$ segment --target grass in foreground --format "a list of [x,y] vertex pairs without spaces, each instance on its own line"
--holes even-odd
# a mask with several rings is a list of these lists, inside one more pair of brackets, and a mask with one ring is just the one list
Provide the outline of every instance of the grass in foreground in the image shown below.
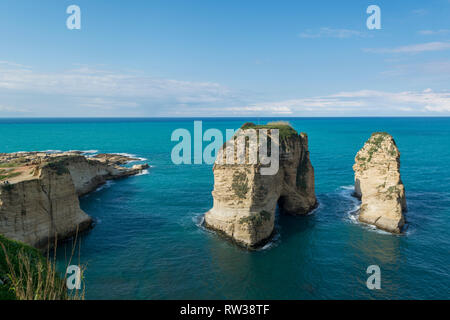
[[61,277],[56,268],[56,260],[54,256],[51,260],[49,256],[45,257],[38,250],[20,242],[8,239],[1,235],[0,236],[0,300],[84,300],[84,289],[80,292],[68,292],[66,285],[66,276]]

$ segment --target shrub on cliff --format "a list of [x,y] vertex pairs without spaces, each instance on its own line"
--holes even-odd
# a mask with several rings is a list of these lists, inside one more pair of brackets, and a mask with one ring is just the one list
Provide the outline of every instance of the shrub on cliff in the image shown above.
[[1,185],[1,190],[7,191],[8,192],[14,189],[14,185],[13,184],[5,183],[7,184],[3,183]]
[[47,163],[44,167],[45,168],[49,168],[55,171],[58,175],[62,175],[68,173],[69,173],[66,163],[64,159],[60,159],[62,160],[58,160],[51,162]]
[[253,123],[249,122],[245,123],[241,128],[242,130],[251,129],[278,129],[279,131],[279,138],[282,140],[292,135],[298,135],[297,131],[287,122],[283,121],[277,121],[275,122],[270,122],[264,125],[257,125]]

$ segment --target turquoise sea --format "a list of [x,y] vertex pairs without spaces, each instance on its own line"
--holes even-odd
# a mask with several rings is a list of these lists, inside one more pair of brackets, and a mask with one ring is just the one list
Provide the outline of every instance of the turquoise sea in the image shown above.
[[[251,252],[242,249],[201,227],[201,217],[212,205],[213,174],[211,165],[174,165],[171,161],[171,150],[176,143],[169,140],[174,129],[183,128],[193,131],[193,120],[203,120],[203,128],[236,129],[247,121],[263,123],[274,119],[217,119],[0,119],[0,152],[44,150],[80,150],[131,154],[144,158],[152,166],[146,174],[112,182],[80,200],[82,209],[96,219],[96,227],[81,238],[80,260],[86,265],[86,293],[88,299],[424,299],[450,299],[450,118],[286,118],[298,131],[308,133],[311,158],[316,177],[316,191],[320,206],[310,215],[304,217],[278,216],[277,233],[273,241],[262,250]],[[374,131],[387,131],[393,135],[401,152],[401,169],[409,210],[406,214],[408,228],[404,235],[397,236],[378,231],[357,223],[355,217],[358,201],[351,197],[353,178],[352,167],[356,153]],[[379,265],[381,269],[381,290],[369,290],[366,286],[368,265]],[[58,247],[58,261],[63,266],[65,253],[72,247],[69,243]]]

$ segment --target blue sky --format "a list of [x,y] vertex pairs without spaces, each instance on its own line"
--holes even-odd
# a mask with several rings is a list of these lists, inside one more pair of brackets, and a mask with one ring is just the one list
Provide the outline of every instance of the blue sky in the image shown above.
[[[450,116],[450,0],[412,1],[236,1],[232,0],[208,1],[160,1],[42,0],[1,0],[0,5],[0,117],[119,117],[192,116]],[[81,30],[69,30],[66,26],[66,8],[73,3],[81,8]],[[366,8],[373,3],[381,8],[381,30],[368,30]]]

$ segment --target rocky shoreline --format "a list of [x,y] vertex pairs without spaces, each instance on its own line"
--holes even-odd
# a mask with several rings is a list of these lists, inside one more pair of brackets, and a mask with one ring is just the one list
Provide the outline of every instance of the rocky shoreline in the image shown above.
[[149,167],[148,164],[138,164],[128,168],[122,165],[141,159],[117,154],[99,154],[92,156],[87,156],[81,151],[69,151],[67,152],[32,152],[0,153],[0,233],[9,238],[20,241],[41,249],[51,247],[54,239],[63,240],[71,237],[77,233],[90,229],[94,221],[79,207],[79,197],[88,194],[110,180],[123,178],[138,174]]

